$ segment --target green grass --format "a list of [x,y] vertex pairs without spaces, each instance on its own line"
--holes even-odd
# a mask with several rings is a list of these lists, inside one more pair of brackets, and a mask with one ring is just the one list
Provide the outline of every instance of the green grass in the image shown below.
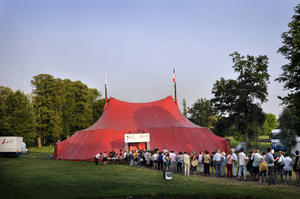
[[270,187],[265,184],[261,184],[253,182],[241,182],[229,179],[218,179],[213,177],[193,176],[187,177],[180,175],[174,175],[173,181],[166,181],[162,179],[162,173],[155,170],[119,165],[96,166],[92,163],[88,162],[56,161],[42,158],[44,154],[50,155],[47,148],[30,150],[36,155],[40,152],[42,159],[34,157],[30,153],[19,158],[4,158],[0,159],[0,174],[1,178],[0,195],[0,199],[13,198],[28,198],[32,199],[37,198],[126,198],[131,195],[134,198],[233,198],[270,198],[271,195],[273,199],[280,198],[300,198],[300,187],[294,186],[278,185],[274,187]]

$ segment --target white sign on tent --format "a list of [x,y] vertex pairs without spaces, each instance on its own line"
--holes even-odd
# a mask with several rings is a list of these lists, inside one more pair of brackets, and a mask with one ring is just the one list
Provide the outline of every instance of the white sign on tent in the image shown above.
[[150,134],[148,133],[145,133],[141,134],[125,134],[124,137],[125,139],[125,143],[133,143],[146,142],[150,142]]

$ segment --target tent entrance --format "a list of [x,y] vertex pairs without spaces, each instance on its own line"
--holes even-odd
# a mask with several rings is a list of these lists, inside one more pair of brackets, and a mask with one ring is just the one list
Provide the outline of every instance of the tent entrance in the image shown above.
[[134,151],[138,150],[138,151],[142,150],[147,149],[147,146],[145,142],[141,143],[128,143],[128,146],[130,147],[128,147],[130,151]]
[[147,149],[145,150],[150,150],[150,134],[148,133],[143,133],[141,134],[124,134],[125,146],[125,150],[128,151],[142,150]]

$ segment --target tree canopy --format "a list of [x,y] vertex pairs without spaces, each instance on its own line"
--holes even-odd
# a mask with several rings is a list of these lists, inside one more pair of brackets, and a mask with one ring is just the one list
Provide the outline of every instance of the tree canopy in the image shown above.
[[213,128],[214,124],[216,121],[216,115],[211,102],[210,100],[204,98],[200,98],[189,108],[188,109],[188,113],[190,114],[189,119],[191,121],[194,123],[204,127],[207,127],[211,129]]
[[221,116],[226,119],[226,126],[230,127],[231,125],[235,126],[236,130],[243,134],[248,145],[250,145],[250,138],[257,138],[257,130],[264,122],[265,116],[261,107],[261,104],[267,101],[267,84],[269,83],[268,64],[268,57],[264,55],[256,57],[248,55],[246,56],[241,56],[237,51],[229,55],[232,57],[234,71],[238,73],[238,77],[235,79],[230,79],[226,80],[222,78],[215,83],[212,90],[213,96],[212,101],[215,111]]
[[290,153],[292,148],[296,143],[296,133],[293,126],[294,125],[293,118],[293,117],[289,109],[287,108],[285,108],[282,112],[279,118],[279,128],[281,129],[280,138],[280,142],[287,147],[287,151]]
[[282,66],[282,73],[276,80],[280,82],[284,83],[284,88],[289,90],[289,94],[284,97],[278,97],[283,100],[283,103],[287,105],[295,119],[294,127],[300,136],[300,4],[295,7],[295,13],[292,18],[292,21],[288,24],[289,30],[285,32],[281,36],[283,40],[282,45],[278,50],[278,53],[281,53],[289,62]]
[[[36,114],[37,129],[39,146],[41,146],[41,139],[47,143],[56,142],[57,140],[64,139],[68,137],[78,130],[84,129],[91,125],[95,121],[95,117],[99,115],[92,109],[101,107],[101,102],[98,106],[101,95],[101,93],[95,89],[89,89],[86,85],[79,81],[73,81],[66,79],[55,78],[51,75],[47,74],[40,74],[33,77],[31,83],[33,87],[33,104]],[[102,110],[96,110],[101,113]]]
[[5,87],[0,87],[0,105],[1,103],[0,110],[1,114],[0,119],[0,136],[22,136],[27,145],[32,145],[35,141],[36,134],[35,127],[35,116],[33,108],[29,99],[25,94],[18,90],[18,91],[14,92],[10,89]]

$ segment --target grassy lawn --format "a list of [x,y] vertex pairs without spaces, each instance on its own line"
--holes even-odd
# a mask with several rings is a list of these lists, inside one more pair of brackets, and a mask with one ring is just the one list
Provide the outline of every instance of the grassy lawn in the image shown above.
[[37,198],[126,198],[131,195],[135,198],[237,198],[276,198],[300,198],[300,186],[277,185],[272,188],[265,184],[261,184],[253,182],[241,182],[234,180],[221,178],[219,179],[213,177],[193,176],[187,177],[180,175],[174,175],[173,181],[166,181],[162,179],[162,173],[155,170],[120,165],[96,166],[92,163],[86,162],[59,161],[49,160],[49,148],[29,150],[32,152],[19,158],[4,158],[0,159],[0,174],[1,178],[0,195],[0,199],[11,198],[28,198],[32,199]]

